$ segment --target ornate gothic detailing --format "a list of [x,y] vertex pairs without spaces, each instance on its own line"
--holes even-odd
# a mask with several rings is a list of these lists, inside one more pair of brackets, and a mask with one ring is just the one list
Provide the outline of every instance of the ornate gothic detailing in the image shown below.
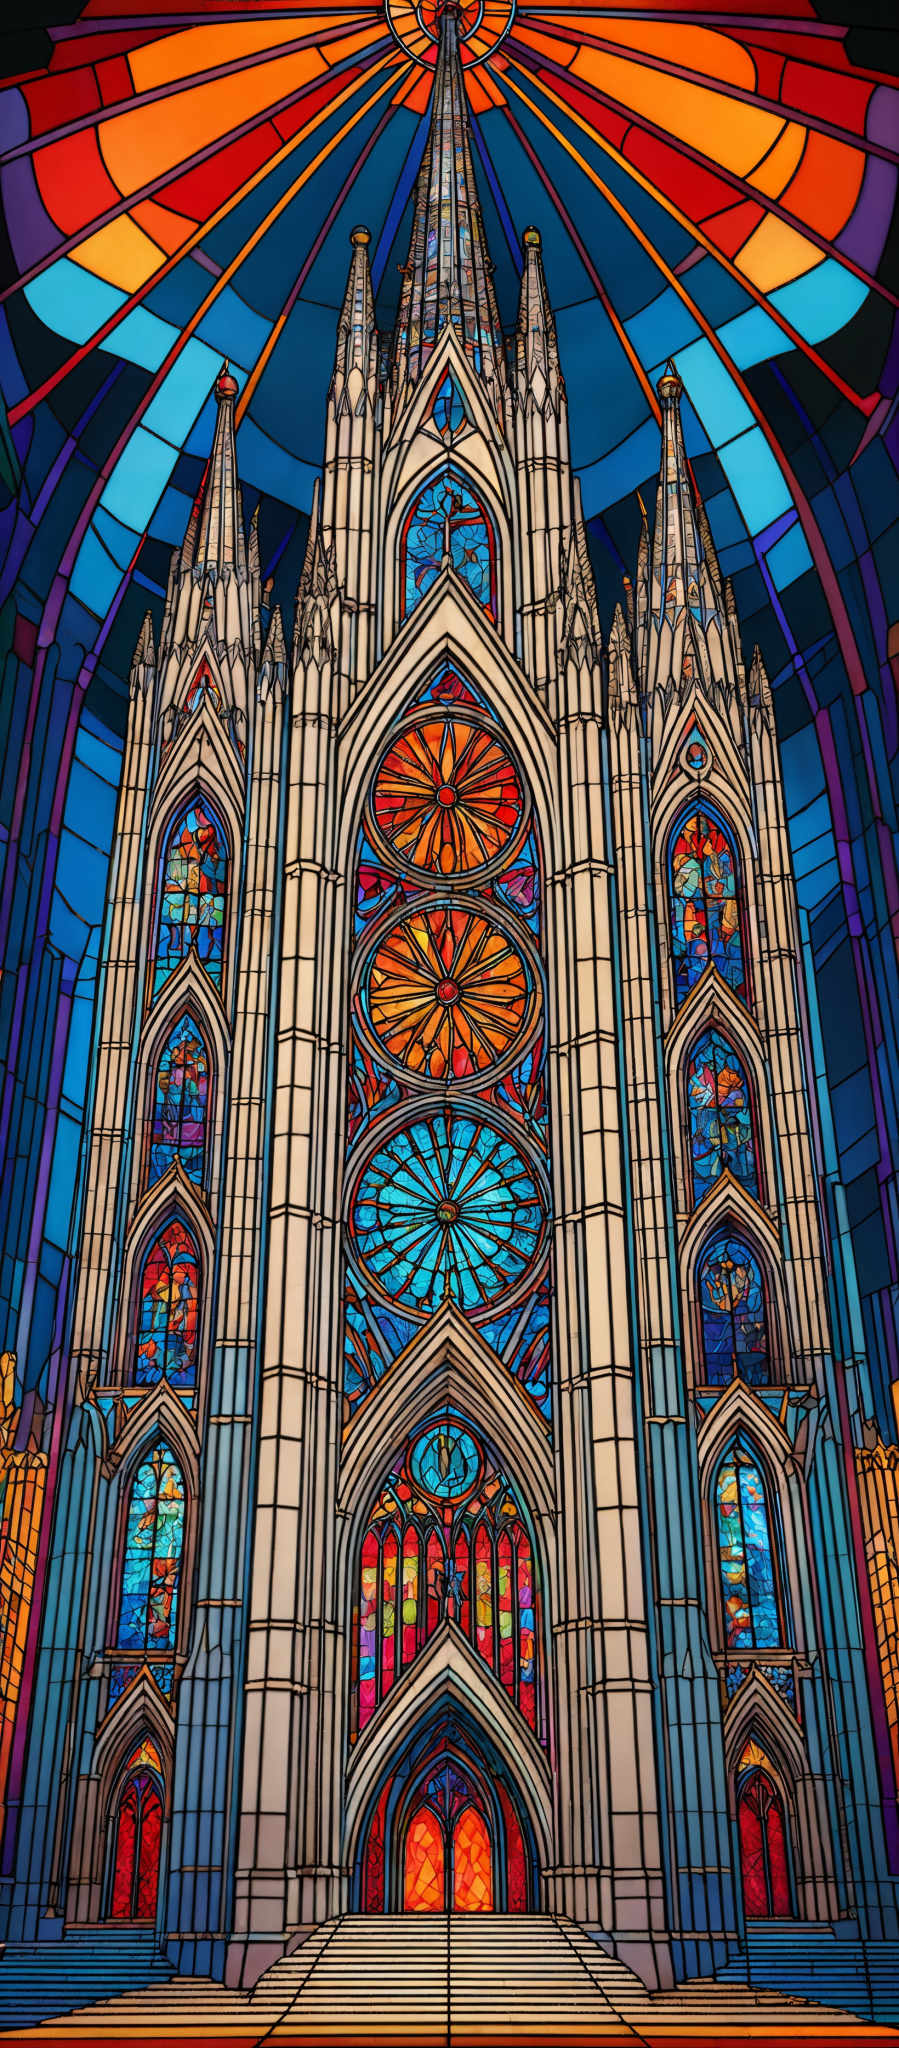
[[696,1274],[701,1327],[702,1379],[707,1385],[726,1385],[735,1374],[753,1385],[765,1384],[772,1378],[764,1286],[759,1261],[746,1242],[730,1234],[716,1238],[701,1257]]
[[459,57],[457,6],[450,0],[440,9],[439,44],[428,138],[417,183],[410,251],[405,269],[394,338],[394,371],[396,379],[417,377],[445,325],[451,325],[478,373],[494,386],[504,381],[503,342],[471,157],[468,110]]
[[759,1190],[751,1092],[743,1062],[719,1030],[707,1030],[693,1049],[686,1069],[686,1101],[690,1147],[690,1160],[694,1201],[698,1203],[724,1172],[728,1171],[758,1200]]
[[437,474],[417,496],[405,522],[401,541],[400,562],[403,613],[409,613],[422,600],[443,568],[450,567],[464,580],[480,605],[496,616],[496,540],[490,517],[460,472],[448,467]]
[[185,1518],[185,1485],[176,1457],[166,1442],[159,1442],[137,1470],[128,1501],[124,1533],[115,1649],[150,1666],[162,1691],[170,1690],[173,1653],[176,1647],[178,1607]]
[[452,1415],[432,1420],[409,1444],[379,1495],[362,1542],[359,1587],[354,1623],[356,1632],[355,1727],[363,1729],[389,1691],[439,1627],[448,1620],[457,1624],[538,1735],[544,1728],[538,1648],[538,1619],[533,1544],[513,1489],[472,1429]]
[[182,812],[169,834],[162,879],[153,989],[156,995],[191,947],[218,990],[222,988],[225,916],[228,870],[227,839],[213,807],[200,797]]
[[137,1386],[148,1386],[164,1378],[177,1390],[193,1389],[196,1381],[200,1279],[199,1258],[192,1236],[178,1219],[172,1221],[149,1251],[142,1268],[139,1291],[136,1350],[131,1378]]
[[129,1760],[124,1781],[119,1792],[114,1825],[114,1841],[108,1915],[114,1920],[154,1920],[156,1911],[163,1822],[162,1767],[156,1745],[145,1739]]
[[767,1919],[791,1916],[793,1911],[787,1843],[788,1838],[782,1799],[766,1756],[754,1742],[748,1745],[737,1771],[737,1818],[739,1835],[744,1909],[747,1919]]
[[174,1025],[157,1062],[149,1139],[147,1181],[151,1185],[166,1173],[175,1160],[179,1160],[187,1176],[199,1186],[203,1183],[209,1100],[210,1062],[202,1031],[189,1012]]
[[717,1534],[723,1610],[724,1642],[727,1652],[781,1648],[785,1637],[770,1509],[764,1479],[752,1452],[738,1442],[719,1467],[716,1485]]
[[468,1315],[543,1406],[548,1398],[548,1304],[546,1280],[550,1204],[547,1177],[539,863],[530,800],[522,774],[494,719],[454,670],[441,669],[388,738],[372,778],[358,850],[347,1185],[347,1398],[352,1405],[445,1299]]
[[[669,876],[671,918],[671,942],[677,1003],[681,1003],[710,963],[740,998],[745,999],[747,991],[737,887],[737,864],[733,842],[725,828],[710,809],[700,808],[680,819],[670,841]],[[690,742],[695,749],[702,743]]]

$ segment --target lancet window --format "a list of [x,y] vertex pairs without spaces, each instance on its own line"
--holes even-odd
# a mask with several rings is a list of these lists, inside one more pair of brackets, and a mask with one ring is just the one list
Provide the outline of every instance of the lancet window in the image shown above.
[[210,1063],[202,1031],[189,1013],[178,1020],[165,1043],[156,1067],[149,1145],[148,1183],[159,1181],[176,1159],[193,1182],[202,1186],[209,1100]]
[[397,723],[374,770],[358,843],[349,1071],[346,1330],[348,1402],[352,1407],[424,1321],[448,1299],[471,1319],[545,1412],[549,1403],[548,1286],[549,1220],[540,858],[531,805],[523,776],[493,715],[456,672],[443,667]]
[[757,1199],[759,1191],[750,1085],[741,1059],[717,1028],[706,1031],[695,1046],[687,1068],[686,1095],[694,1201],[699,1202],[725,1170],[729,1172]]
[[228,876],[227,839],[219,818],[204,797],[197,797],[178,815],[168,838],[162,873],[153,985],[154,996],[193,947],[199,962],[219,990],[222,986],[225,914]]
[[[116,1665],[119,1679],[148,1661],[164,1693],[171,1689],[171,1662],[175,1649],[181,1567],[185,1528],[186,1491],[179,1463],[168,1444],[161,1440],[141,1463],[133,1481],[125,1519],[115,1648],[138,1660],[131,1667]],[[112,1688],[112,1697],[122,1686]]]
[[442,1417],[410,1441],[378,1497],[362,1542],[355,1624],[355,1726],[360,1731],[439,1626],[450,1620],[462,1630],[532,1727],[542,1737],[543,1721],[538,1646],[538,1606],[533,1543],[513,1488],[473,1432],[453,1417]]
[[143,1264],[139,1287],[136,1344],[133,1372],[134,1383],[145,1387],[166,1378],[173,1387],[184,1390],[196,1387],[199,1304],[199,1257],[192,1235],[177,1217],[170,1222],[151,1248]]
[[737,1773],[737,1814],[744,1909],[747,1919],[791,1917],[792,1907],[788,1852],[788,1834],[781,1795],[774,1781],[767,1758],[755,1742],[751,1742],[744,1753]]
[[[407,615],[428,592],[446,561],[469,586],[479,604],[496,616],[496,543],[492,520],[466,479],[454,468],[442,470],[425,485],[415,500],[404,525],[401,546],[402,609]],[[448,400],[447,422],[454,417],[453,399]]]
[[702,1351],[701,1375],[707,1385],[727,1384],[735,1375],[754,1385],[766,1384],[772,1377],[768,1319],[762,1273],[758,1259],[743,1238],[730,1234],[717,1237],[702,1254],[697,1269],[697,1279]]
[[680,819],[671,838],[669,853],[669,892],[671,945],[674,968],[676,1005],[680,1005],[710,963],[736,995],[745,1000],[747,992],[735,849],[731,835],[712,811],[701,806]]
[[725,1456],[719,1468],[716,1485],[717,1538],[725,1650],[732,1651],[772,1650],[784,1646],[785,1632],[772,1513],[764,1478],[755,1456],[738,1441]]

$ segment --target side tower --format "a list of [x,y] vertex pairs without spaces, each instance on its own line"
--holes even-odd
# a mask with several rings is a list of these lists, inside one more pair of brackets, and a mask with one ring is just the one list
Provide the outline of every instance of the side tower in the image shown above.
[[303,1929],[337,1911],[469,1906],[565,1911],[598,1928],[654,1982],[670,1971],[660,1855],[647,1589],[653,1581],[640,1505],[613,980],[613,918],[601,770],[601,640],[583,525],[569,463],[566,401],[537,231],[527,230],[519,320],[511,355],[502,341],[472,164],[455,6],[446,4],[398,317],[380,383],[366,230],[356,229],[327,413],[323,490],[313,516],[295,631],[273,1094],[272,1180],[232,1973],[248,1982]]
[[[658,1651],[657,1727],[667,1761],[666,1861],[681,1928],[680,1968],[697,1967],[688,1931],[713,1920],[716,1866],[727,1862],[730,1830],[743,1920],[826,1922],[857,1912],[863,1936],[893,1934],[894,1887],[886,1877],[881,1794],[867,1692],[846,1487],[845,1430],[849,1412],[870,1413],[870,1399],[832,1354],[827,1263],[819,1203],[797,914],[771,693],[759,650],[745,676],[734,602],[688,472],[680,421],[681,383],[671,366],[661,380],[662,452],[653,537],[645,520],[635,587],[610,636],[608,748],[618,907],[623,1070],[630,1140],[636,1322],[639,1334],[648,1512],[652,1515]],[[792,1926],[786,1974],[801,1954],[802,1934]]]
[[33,1938],[42,1914],[75,1923],[156,1918],[163,1929],[203,1929],[202,1967],[209,1967],[227,1915],[227,1781],[230,1732],[238,1721],[243,1555],[251,1455],[249,1420],[256,1335],[269,997],[286,656],[278,613],[272,614],[263,650],[256,527],[245,541],[233,436],[236,383],[225,364],[217,380],[214,444],[181,548],[173,556],[158,656],[148,613],[133,660],[121,790],[113,846],[71,1335],[68,1435],[60,1474],[9,1925],[12,1938]]

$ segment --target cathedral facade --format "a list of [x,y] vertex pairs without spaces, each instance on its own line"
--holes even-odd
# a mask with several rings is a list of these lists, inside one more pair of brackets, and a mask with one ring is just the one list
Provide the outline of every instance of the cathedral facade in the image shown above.
[[473,171],[454,10],[447,5],[396,329],[377,332],[365,229],[355,229],[292,645],[261,584],[256,528],[242,525],[231,372],[218,375],[216,435],[156,636],[149,613],[136,652],[108,902],[70,1336],[69,1406],[23,1787],[1,1894],[8,1938],[32,1941],[51,1926],[150,1921],[179,1968],[248,1984],[313,1926],[339,1912],[541,1911],[573,1917],[654,1986],[723,1967],[754,1923],[851,1924],[869,1945],[897,1938],[877,1731],[864,1665],[852,1419],[867,1403],[863,1362],[835,1357],[816,1148],[815,1073],[771,694],[759,650],[750,659],[684,452],[676,371],[661,379],[659,493],[604,646],[570,448],[564,382],[537,230],[526,229],[517,328],[503,339]]

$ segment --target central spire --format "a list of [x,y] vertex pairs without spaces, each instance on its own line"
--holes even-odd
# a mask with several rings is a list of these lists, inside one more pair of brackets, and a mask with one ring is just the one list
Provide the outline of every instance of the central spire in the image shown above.
[[492,380],[503,375],[502,338],[471,155],[469,113],[460,60],[458,0],[444,0],[439,15],[439,39],[428,136],[417,183],[409,256],[405,267],[393,348],[396,376],[417,377],[446,324],[453,327],[477,371]]

